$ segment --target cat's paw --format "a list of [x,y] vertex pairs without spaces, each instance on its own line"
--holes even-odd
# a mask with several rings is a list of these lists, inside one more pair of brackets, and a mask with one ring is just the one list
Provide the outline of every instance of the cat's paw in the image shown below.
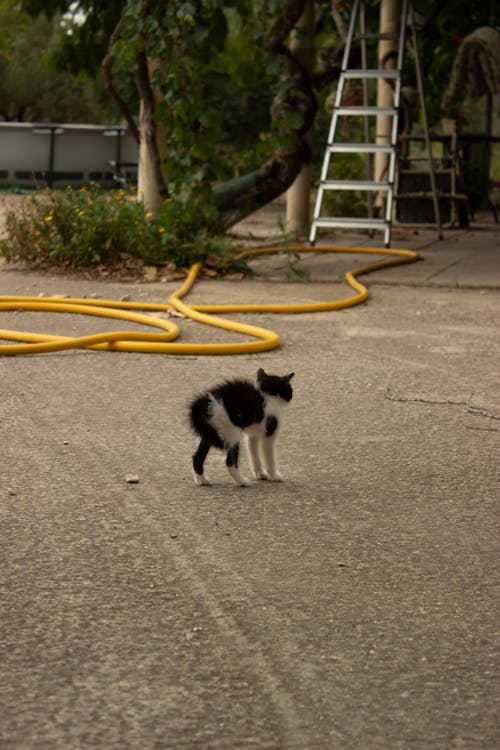
[[268,480],[274,482],[279,482],[283,481],[283,478],[280,472],[275,472],[267,476]]
[[256,480],[268,480],[268,476],[267,472],[263,469],[259,470],[253,470],[252,468],[251,474],[252,472],[252,477]]
[[240,472],[235,466],[230,466],[228,468],[231,476],[236,485],[241,486],[249,486],[253,483],[250,480],[240,473]]
[[195,484],[198,486],[209,486],[212,484],[204,474],[201,475],[194,472],[193,471],[193,476]]

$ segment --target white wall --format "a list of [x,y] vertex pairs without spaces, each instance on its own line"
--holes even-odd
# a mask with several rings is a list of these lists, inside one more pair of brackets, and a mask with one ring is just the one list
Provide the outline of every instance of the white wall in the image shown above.
[[[92,181],[99,183],[104,187],[111,187],[117,184],[113,179],[113,168],[108,162],[116,161],[120,147],[120,161],[136,165],[138,161],[138,146],[129,132],[124,128],[114,126],[69,124],[40,124],[0,122],[0,187],[10,187],[15,186],[27,188],[42,187],[51,182],[53,187],[78,186],[85,185]],[[130,181],[136,182],[137,166],[124,167]],[[53,164],[52,181],[49,172],[51,153],[51,141],[53,145]]]

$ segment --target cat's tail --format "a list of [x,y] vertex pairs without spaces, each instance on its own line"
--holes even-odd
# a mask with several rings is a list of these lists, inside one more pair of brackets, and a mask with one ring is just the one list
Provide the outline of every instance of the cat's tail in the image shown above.
[[224,450],[224,443],[216,430],[211,423],[211,417],[213,413],[213,398],[210,394],[206,393],[194,398],[189,406],[189,419],[191,427],[196,434],[211,445]]

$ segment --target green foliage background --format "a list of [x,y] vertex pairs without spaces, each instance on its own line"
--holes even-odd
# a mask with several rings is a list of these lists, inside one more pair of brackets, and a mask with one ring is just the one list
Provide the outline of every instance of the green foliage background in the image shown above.
[[[209,247],[206,231],[215,217],[213,185],[254,170],[280,146],[280,122],[271,122],[270,107],[276,94],[285,95],[288,84],[281,79],[283,59],[266,53],[266,35],[286,5],[286,0],[178,0],[169,3],[153,0],[0,0],[0,118],[33,121],[119,121],[119,113],[104,92],[99,69],[115,25],[123,18],[122,34],[113,51],[116,59],[114,74],[118,89],[134,114],[138,112],[138,98],[133,79],[138,54],[146,50],[148,57],[168,64],[158,67],[153,77],[154,86],[164,93],[155,117],[166,129],[168,149],[165,167],[174,201],[164,205],[160,216],[147,222],[140,205],[107,196],[52,195],[39,211],[44,214],[50,205],[50,220],[34,211],[25,221],[38,217],[24,239],[21,224],[10,219],[11,244],[2,243],[0,251],[9,257],[22,256],[30,260],[35,241],[41,259],[82,265],[112,260],[118,248],[127,248],[131,237],[137,254],[152,259],[188,263],[200,254],[200,236]],[[418,0],[414,7],[427,21],[419,37],[425,76],[427,108],[432,127],[438,123],[442,114],[440,104],[461,39],[487,22],[492,3],[476,0],[449,0],[434,21],[430,22],[437,5],[429,0]],[[330,115],[323,105],[334,84],[320,95],[313,142],[313,162],[317,168],[322,157]],[[341,41],[331,18],[329,0],[322,0],[323,20],[315,45],[336,47]],[[344,177],[362,176],[363,162],[341,165]],[[362,205],[345,206],[346,195],[339,195],[334,210],[342,213],[363,210]],[[414,86],[414,67],[408,59],[405,82]],[[376,21],[380,8],[368,3],[369,12]],[[339,2],[347,21],[351,2]],[[78,206],[80,200],[93,200],[83,208]]]
[[207,233],[199,215],[191,214],[174,199],[166,200],[157,216],[144,212],[142,205],[135,200],[135,190],[102,191],[97,184],[77,190],[69,188],[63,191],[46,191],[33,197],[23,204],[23,208],[7,215],[6,236],[0,240],[0,254],[9,261],[21,261],[40,267],[60,266],[69,268],[88,267],[100,264],[114,266],[124,254],[137,257],[148,263],[172,263],[177,267],[188,267],[195,261],[204,261],[210,257],[218,257],[218,268],[243,270],[242,264],[234,259],[230,251],[230,243],[226,238]]

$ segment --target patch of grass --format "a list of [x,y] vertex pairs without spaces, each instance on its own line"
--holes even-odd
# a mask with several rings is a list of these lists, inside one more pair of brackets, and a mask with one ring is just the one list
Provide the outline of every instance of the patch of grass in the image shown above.
[[196,209],[172,198],[164,202],[157,216],[145,212],[141,203],[136,201],[133,192],[124,190],[104,191],[95,185],[78,189],[48,190],[26,200],[22,208],[7,214],[5,235],[0,241],[0,254],[9,261],[20,261],[36,267],[58,266],[74,269],[103,265],[112,266],[124,254],[135,256],[148,263],[159,264],[173,263],[178,267],[190,266],[194,262],[216,257],[221,268],[241,270],[241,262],[236,262],[232,254],[229,240],[225,237],[212,234],[208,231],[202,216],[198,219]]

